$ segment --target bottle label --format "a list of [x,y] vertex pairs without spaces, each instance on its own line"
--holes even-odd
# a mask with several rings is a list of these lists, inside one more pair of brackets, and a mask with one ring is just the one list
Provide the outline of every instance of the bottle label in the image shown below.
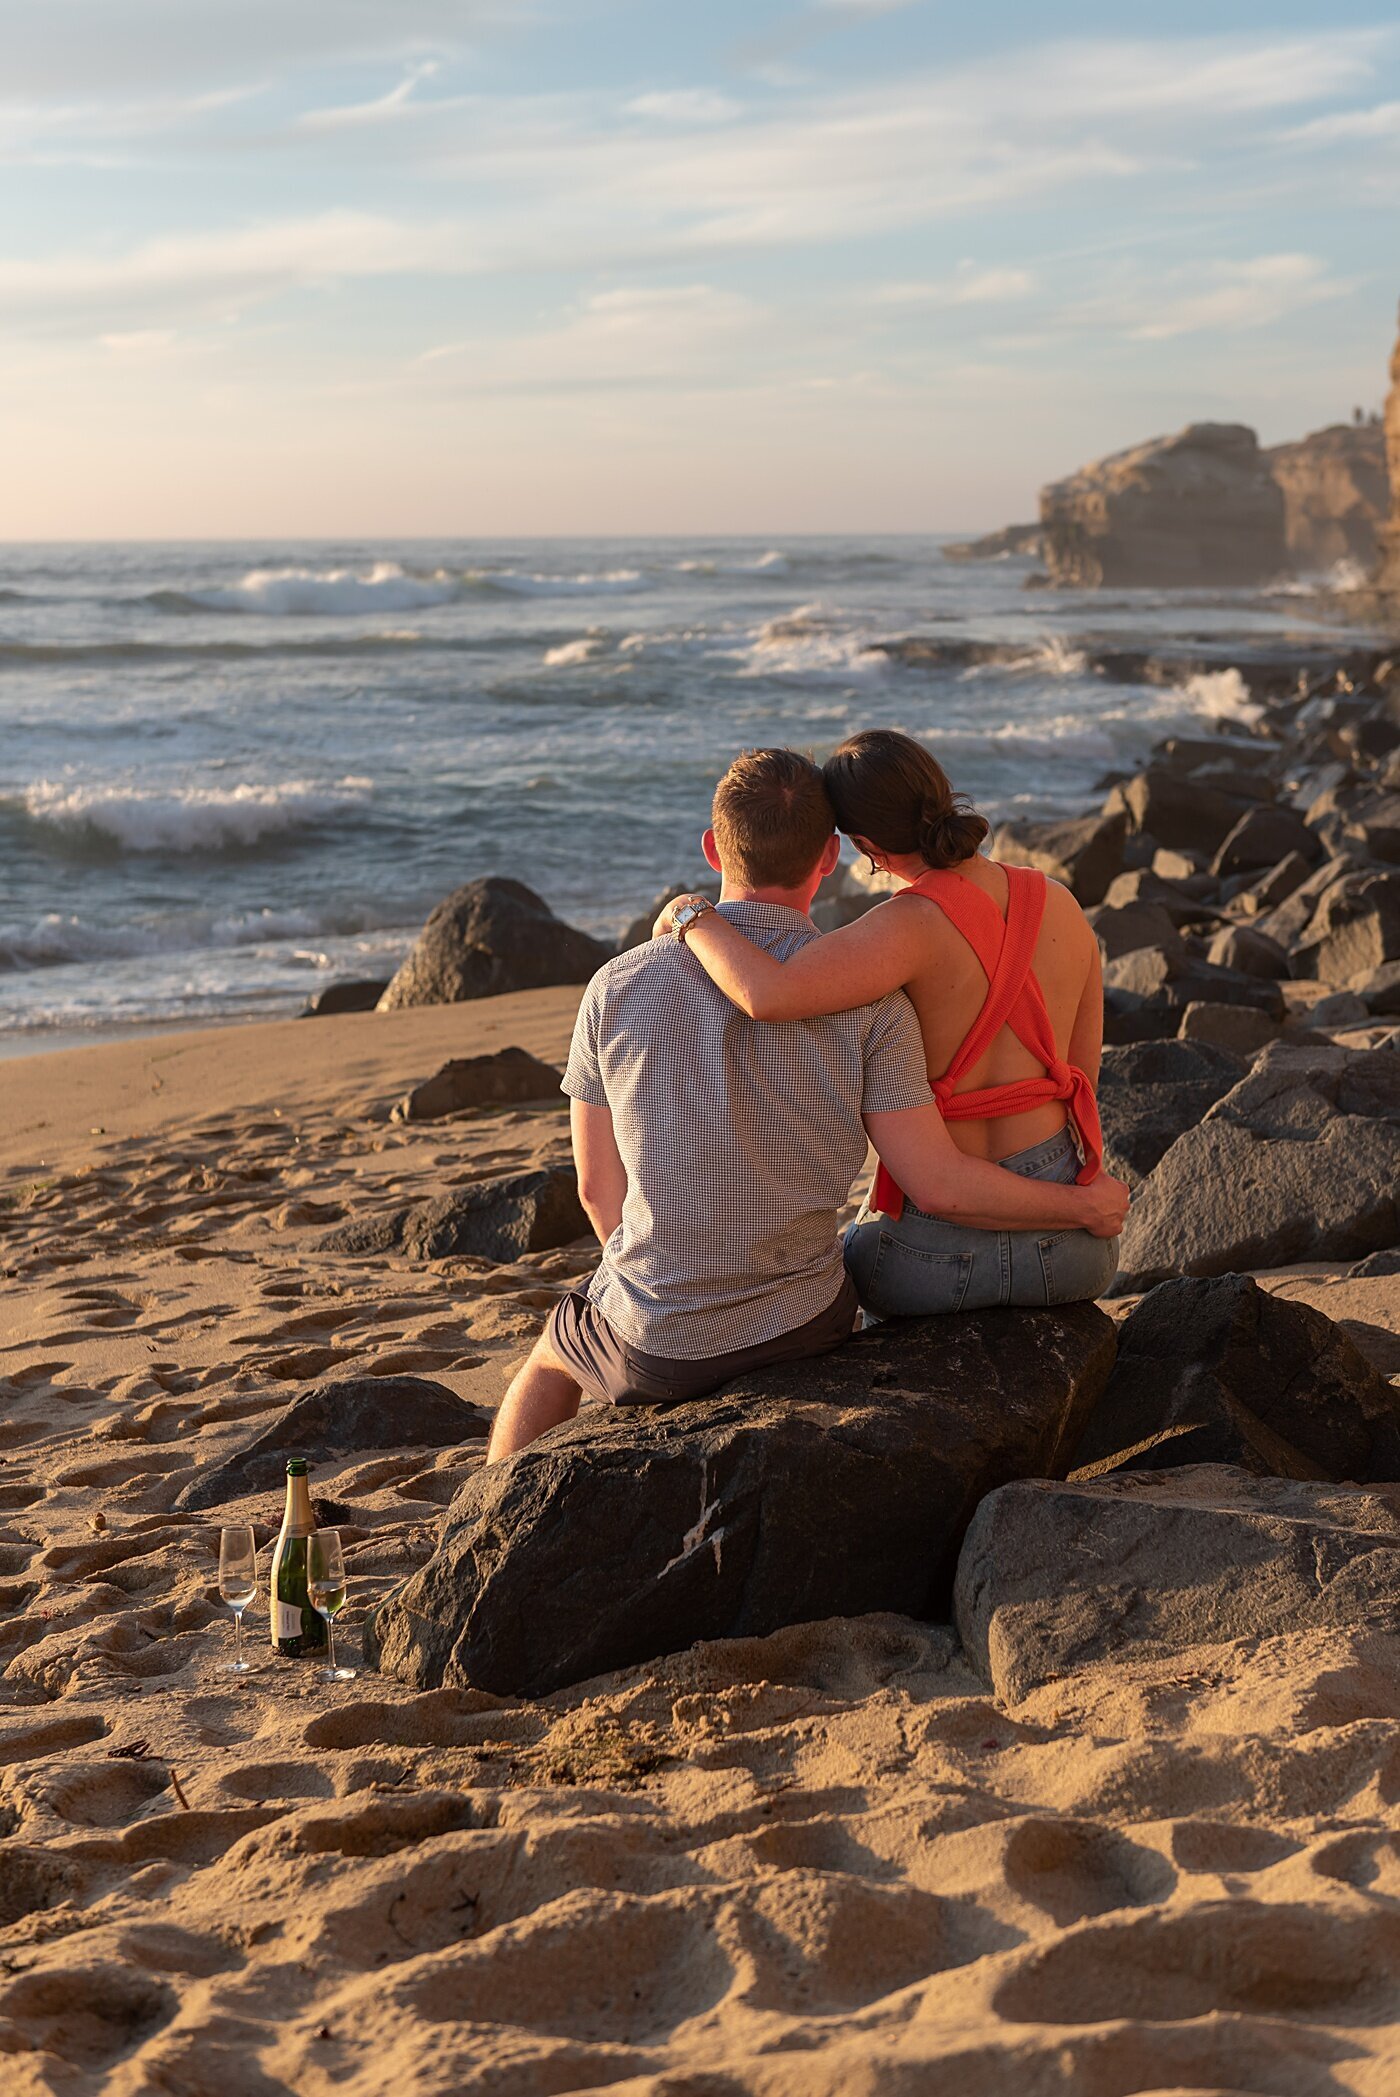
[[303,1634],[303,1620],[301,1608],[278,1599],[274,1604],[274,1638],[276,1642],[299,1641]]

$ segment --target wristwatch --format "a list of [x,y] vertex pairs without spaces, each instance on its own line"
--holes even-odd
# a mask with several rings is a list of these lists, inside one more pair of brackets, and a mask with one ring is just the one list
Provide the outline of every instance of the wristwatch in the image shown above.
[[715,910],[715,904],[706,897],[693,897],[686,900],[674,913],[672,920],[672,929],[678,941],[683,944],[686,932],[704,915]]

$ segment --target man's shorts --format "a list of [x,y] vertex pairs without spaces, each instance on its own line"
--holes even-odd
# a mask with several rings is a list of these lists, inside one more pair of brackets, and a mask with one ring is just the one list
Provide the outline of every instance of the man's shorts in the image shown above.
[[833,1350],[852,1335],[859,1308],[855,1287],[847,1276],[832,1306],[801,1327],[755,1346],[695,1361],[670,1359],[645,1353],[627,1344],[582,1292],[572,1292],[557,1304],[546,1327],[545,1341],[587,1394],[619,1406],[676,1403],[702,1396],[760,1366],[818,1355]]

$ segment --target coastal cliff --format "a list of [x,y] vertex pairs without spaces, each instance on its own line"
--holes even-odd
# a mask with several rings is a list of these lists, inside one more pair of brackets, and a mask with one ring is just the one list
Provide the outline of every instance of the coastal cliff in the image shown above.
[[1040,504],[1044,557],[1052,584],[1062,587],[1143,586],[1248,586],[1269,580],[1287,566],[1284,495],[1252,430],[1245,425],[1202,423],[1105,458],[1042,490]]
[[1398,339],[1390,366],[1392,383],[1385,414],[1385,431],[1391,490],[1390,522],[1381,533],[1381,560],[1376,579],[1377,588],[1400,599],[1400,339]]
[[1262,454],[1284,496],[1287,564],[1299,574],[1323,574],[1345,561],[1368,574],[1376,562],[1380,534],[1390,509],[1390,483],[1387,473],[1385,432],[1377,421],[1332,425],[1293,443],[1276,446]]

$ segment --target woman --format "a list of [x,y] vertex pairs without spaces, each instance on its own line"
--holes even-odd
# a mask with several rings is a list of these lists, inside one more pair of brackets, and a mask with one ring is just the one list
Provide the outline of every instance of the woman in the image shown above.
[[[1003,865],[980,854],[989,826],[952,788],[941,767],[923,746],[895,731],[874,730],[849,738],[823,768],[839,827],[872,863],[904,884],[896,894],[852,924],[805,946],[784,963],[758,948],[722,915],[707,911],[686,929],[686,943],[717,984],[746,1014],[766,1022],[807,1018],[860,1006],[902,986],[921,1022],[933,1090],[959,1148],[1032,1178],[1088,1182],[1100,1171],[1102,1141],[1094,1093],[1102,1050],[1102,984],[1097,940],[1069,890],[1033,870]],[[1035,1306],[1095,1298],[1117,1270],[1117,1242],[1082,1232],[983,1232],[928,1215],[906,1199],[882,1166],[865,1209],[846,1236],[846,1261],[865,1307],[878,1316],[923,1315],[1004,1304]],[[670,903],[655,930],[670,931],[674,914],[694,898]]]

